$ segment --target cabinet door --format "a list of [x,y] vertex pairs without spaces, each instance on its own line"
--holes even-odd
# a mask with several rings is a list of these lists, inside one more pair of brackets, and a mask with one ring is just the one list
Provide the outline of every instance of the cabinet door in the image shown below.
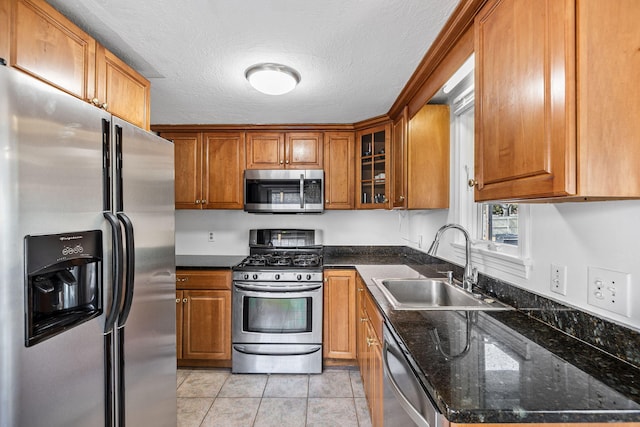
[[100,105],[107,104],[104,108],[113,114],[141,128],[148,130],[150,125],[150,82],[102,46],[98,45],[96,57],[96,76],[97,98]]
[[475,24],[476,81],[475,165],[477,186],[475,194],[476,201],[568,195],[576,193],[575,84],[575,0],[489,0],[476,17]]
[[324,325],[323,354],[325,358],[342,359],[356,359],[356,283],[354,270],[325,270],[324,275]]
[[203,162],[204,166],[203,177],[205,208],[210,209],[243,209],[243,173],[245,166],[245,141],[243,132],[216,132],[203,134],[204,156]]
[[284,167],[285,153],[285,146],[284,133],[274,132],[261,132],[263,133],[248,132],[246,136],[246,169],[280,169]]
[[409,122],[407,159],[407,208],[412,209],[432,209],[449,207],[449,184],[450,120],[450,114],[448,105],[424,105]]
[[388,182],[391,178],[390,174],[391,168],[388,159],[390,148],[390,138],[391,124],[386,124],[358,131],[356,135],[357,164],[356,169],[356,209],[384,209],[389,207],[390,199]]
[[197,133],[162,133],[161,136],[174,142],[175,168],[175,209],[202,209],[202,147],[201,134]]
[[289,169],[323,169],[323,132],[295,132],[286,134],[285,155],[285,167]]
[[407,162],[407,152],[406,148],[407,136],[407,120],[408,108],[404,107],[403,113],[393,125],[393,132],[391,144],[392,148],[391,154],[392,158],[392,166],[391,170],[392,180],[392,186],[391,191],[393,208],[407,208],[407,172],[406,168]]
[[638,166],[640,161],[640,86],[637,81],[640,68],[639,42],[640,38],[640,3],[636,0],[617,0],[613,1],[580,1],[577,6],[578,86],[578,129],[580,155],[579,160],[579,195],[610,198],[640,197],[640,175]]
[[324,151],[325,191],[325,209],[354,209],[354,183],[355,179],[354,164],[354,132],[326,132],[324,135]]
[[16,0],[14,4],[12,24],[10,65],[81,99],[90,101],[95,95],[95,74],[96,44],[95,40],[68,20],[43,0]]
[[0,0],[0,58],[4,59],[7,64],[10,62],[10,45],[11,35],[10,14],[11,4],[10,0]]
[[369,401],[372,425],[374,427],[382,427],[384,418],[383,413],[383,380],[382,343],[381,339],[374,334],[373,327],[369,328],[371,336],[371,347],[369,352],[370,374],[370,397]]
[[184,309],[183,359],[203,359],[226,360],[231,358],[231,292],[219,290],[189,290],[184,292],[184,296],[187,300]]
[[183,335],[183,304],[184,292],[179,290],[176,293],[176,349],[177,359],[182,359]]
[[357,359],[361,374],[364,382],[365,375],[366,343],[366,327],[367,317],[364,302],[364,295],[366,291],[366,286],[360,276],[358,274],[356,280],[356,287],[357,291],[356,300],[356,323]]

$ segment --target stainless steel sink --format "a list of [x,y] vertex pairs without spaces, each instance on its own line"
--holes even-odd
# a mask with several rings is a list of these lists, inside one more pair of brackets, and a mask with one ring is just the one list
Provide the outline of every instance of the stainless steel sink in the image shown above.
[[388,279],[374,279],[373,280],[395,310],[507,310],[513,308],[481,294],[471,294],[439,278],[420,278],[402,279],[398,278]]

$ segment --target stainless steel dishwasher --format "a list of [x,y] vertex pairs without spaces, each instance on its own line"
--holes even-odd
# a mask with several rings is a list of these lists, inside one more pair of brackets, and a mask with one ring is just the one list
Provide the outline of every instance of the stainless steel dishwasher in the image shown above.
[[384,329],[383,365],[384,369],[384,399],[383,403],[384,419],[384,426],[400,426],[441,427],[449,426],[449,422],[438,410],[435,405],[420,384],[395,338],[385,324]]

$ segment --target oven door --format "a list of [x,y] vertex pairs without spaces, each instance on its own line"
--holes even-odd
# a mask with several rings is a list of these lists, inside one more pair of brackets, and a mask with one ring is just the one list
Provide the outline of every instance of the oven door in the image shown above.
[[233,291],[232,343],[264,343],[274,344],[278,343],[297,344],[322,344],[322,282],[316,283],[234,282]]

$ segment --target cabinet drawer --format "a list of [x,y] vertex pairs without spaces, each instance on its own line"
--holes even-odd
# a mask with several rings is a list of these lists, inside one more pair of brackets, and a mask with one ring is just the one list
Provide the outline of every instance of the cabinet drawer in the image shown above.
[[364,306],[370,322],[380,342],[382,342],[382,331],[383,319],[373,298],[367,290],[365,293]]
[[210,289],[231,290],[231,270],[224,270],[178,270],[176,273],[176,289]]

